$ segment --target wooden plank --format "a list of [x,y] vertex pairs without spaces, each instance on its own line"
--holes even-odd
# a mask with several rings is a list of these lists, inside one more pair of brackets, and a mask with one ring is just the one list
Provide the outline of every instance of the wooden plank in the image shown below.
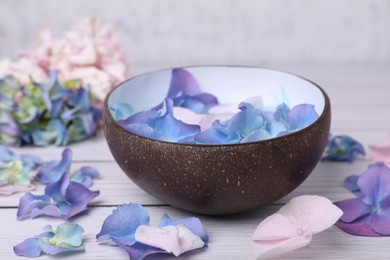
[[[270,206],[244,214],[225,217],[216,217],[198,216],[203,223],[210,237],[209,247],[187,253],[181,256],[180,259],[247,259],[249,255],[251,236],[257,225],[267,216],[278,210],[280,206]],[[381,238],[363,237],[352,236],[344,233],[334,226],[324,232],[313,236],[313,242],[309,246],[288,254],[281,258],[286,259],[387,259],[388,251],[390,244],[390,238],[386,237]],[[18,259],[12,251],[12,247],[26,238],[41,233],[42,227],[48,224],[55,226],[63,221],[49,218],[41,218],[19,222],[15,220],[15,209],[1,209],[2,219],[0,237],[0,254],[3,259]],[[91,208],[89,213],[71,221],[81,225],[85,229],[84,240],[86,247],[86,253],[72,254],[68,256],[72,259],[128,259],[127,255],[118,248],[105,245],[98,245],[95,241],[95,235],[99,232],[104,219],[113,211],[111,207]],[[193,214],[169,207],[147,207],[151,217],[151,225],[156,225],[163,213],[167,213],[174,218],[190,217]],[[158,255],[147,259],[176,259],[172,256]],[[39,259],[54,259],[55,257],[44,256]]]

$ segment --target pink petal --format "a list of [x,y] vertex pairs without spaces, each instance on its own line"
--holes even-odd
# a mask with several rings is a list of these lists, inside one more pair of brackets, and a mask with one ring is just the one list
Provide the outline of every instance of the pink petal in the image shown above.
[[30,191],[35,190],[35,186],[33,185],[27,185],[29,186],[21,185],[6,185],[8,186],[4,186],[0,187],[0,195],[10,195],[16,193],[22,192],[26,192]]
[[189,109],[182,107],[178,107],[174,106],[173,109],[173,114],[175,118],[187,124],[197,125],[202,120],[205,115],[200,114],[196,113]]
[[307,234],[314,234],[322,231],[328,228],[334,224],[343,214],[343,212],[329,200],[327,198],[315,195],[302,195],[294,198],[287,204],[280,209],[279,213],[289,217],[296,227],[301,229]]
[[276,240],[290,238],[297,236],[295,227],[292,224],[288,217],[277,213],[268,217],[259,224],[256,229],[252,236],[252,240]]
[[306,236],[299,236],[291,238],[279,240],[267,241],[258,241],[252,242],[252,245],[250,255],[250,259],[264,259],[272,257],[286,253],[303,247],[311,243],[312,236],[310,235]]
[[153,247],[160,248],[177,256],[185,252],[203,247],[204,243],[201,238],[193,233],[183,225],[161,227],[156,227],[150,226],[142,225],[138,227],[135,233],[135,237],[136,241]]
[[382,161],[388,166],[390,166],[390,143],[389,145],[381,146],[370,145],[369,147],[371,156],[371,161],[374,162],[378,162]]

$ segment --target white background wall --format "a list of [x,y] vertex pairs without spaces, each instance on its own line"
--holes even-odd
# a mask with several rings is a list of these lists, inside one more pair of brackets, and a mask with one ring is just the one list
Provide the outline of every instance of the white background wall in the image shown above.
[[34,34],[39,28],[49,25],[57,32],[68,28],[86,16],[91,14],[100,16],[104,21],[113,23],[134,66],[153,64],[171,65],[198,64],[249,64],[289,63],[318,64],[328,63],[335,64],[390,63],[390,0],[264,0],[260,1],[248,0],[91,0],[0,0],[0,57],[14,57],[17,50],[27,48],[33,44]]

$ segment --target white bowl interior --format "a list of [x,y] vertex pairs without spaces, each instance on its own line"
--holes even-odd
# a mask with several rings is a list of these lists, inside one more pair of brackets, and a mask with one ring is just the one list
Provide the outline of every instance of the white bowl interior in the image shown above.
[[[194,67],[184,68],[188,71],[196,78],[201,88],[202,92],[207,92],[216,96],[220,104],[238,104],[248,98],[255,96],[262,96],[264,107],[273,108],[282,103],[286,103],[290,108],[296,105],[305,103],[314,105],[317,113],[321,115],[324,109],[325,104],[325,100],[324,96],[318,87],[312,83],[304,79],[288,73],[268,69],[240,67],[204,67]],[[169,69],[142,75],[128,81],[116,88],[110,96],[108,100],[108,106],[118,103],[127,103],[131,105],[136,112],[148,110],[162,102],[166,96],[170,83],[172,70]]]

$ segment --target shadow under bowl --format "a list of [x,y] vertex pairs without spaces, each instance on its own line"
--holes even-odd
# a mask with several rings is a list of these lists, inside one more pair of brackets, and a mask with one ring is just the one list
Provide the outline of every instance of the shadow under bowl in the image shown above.
[[145,74],[128,80],[117,87],[107,96],[104,106],[104,130],[108,145],[116,161],[131,180],[148,193],[164,202],[176,207],[201,214],[218,215],[243,212],[278,200],[299,186],[310,174],[320,159],[328,140],[331,115],[330,101],[326,93],[317,85],[305,79],[288,73],[269,69],[246,67],[203,66],[203,67],[185,67],[198,81],[203,91],[216,95],[221,103],[238,103],[252,96],[263,96],[264,106],[275,107],[283,100],[289,102],[291,107],[298,104],[306,103],[314,105],[319,117],[314,123],[296,132],[283,136],[256,142],[226,145],[205,145],[172,143],[146,138],[127,131],[116,122],[109,109],[110,105],[122,102],[131,104],[136,111],[148,110],[163,100],[168,90],[172,70],[163,70]]

